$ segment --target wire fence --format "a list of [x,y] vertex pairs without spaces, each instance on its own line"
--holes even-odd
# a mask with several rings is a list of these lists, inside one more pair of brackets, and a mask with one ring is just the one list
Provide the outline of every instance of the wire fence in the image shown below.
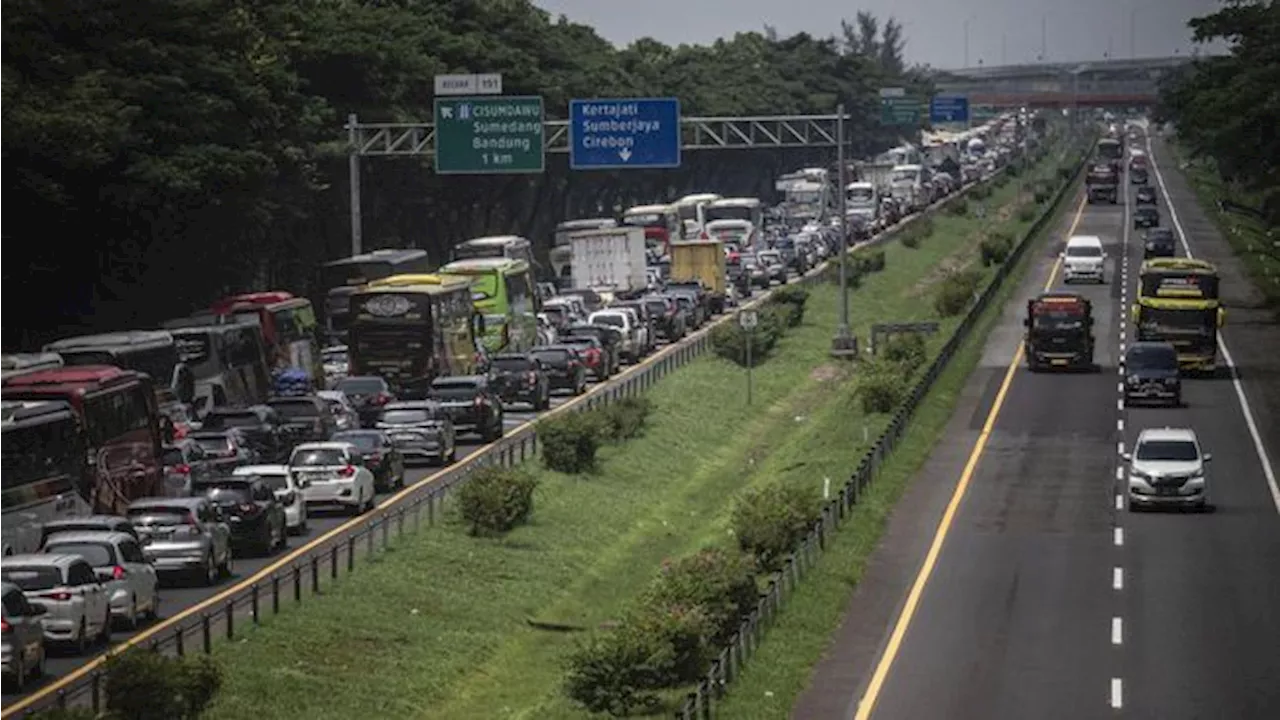
[[[535,458],[539,448],[536,424],[526,424],[480,452],[461,460],[456,468],[405,489],[369,513],[340,526],[308,544],[294,550],[226,590],[155,625],[5,709],[3,719],[22,718],[49,707],[88,707],[99,713],[105,706],[106,658],[130,648],[144,648],[172,656],[212,652],[216,642],[235,639],[286,607],[305,604],[408,534],[443,521],[447,497],[478,468],[495,465],[510,467]],[[941,352],[837,499],[823,509],[822,518],[760,600],[758,607],[687,702],[680,717],[708,717],[723,689],[753,652],[763,631],[824,546],[829,533],[835,530],[905,430],[907,421],[952,354],[1007,272],[1004,266]],[[730,318],[722,316],[700,331],[663,349],[643,365],[636,366],[552,412],[576,412],[596,409],[643,393],[668,374],[711,351],[710,330]],[[859,247],[882,244],[915,221],[933,214],[948,202],[992,178],[968,186],[886,230]],[[833,260],[792,281],[807,285],[822,281]],[[771,292],[740,306],[747,309],[768,301]],[[1014,251],[1015,259],[1023,250],[1025,239]]]
[[682,720],[704,720],[715,716],[718,702],[758,649],[765,633],[785,606],[795,589],[825,550],[830,538],[850,516],[868,486],[873,482],[892,453],[903,440],[912,418],[927,394],[948,366],[988,307],[997,296],[1007,277],[1045,226],[1055,217],[1058,206],[1074,187],[1088,155],[1082,152],[1073,173],[1065,179],[1045,208],[1015,245],[1006,261],[1000,265],[989,282],[897,410],[886,428],[873,443],[839,493],[824,504],[820,516],[808,534],[795,547],[782,569],[771,578],[753,610],[713,661],[706,675],[688,695],[675,715]]

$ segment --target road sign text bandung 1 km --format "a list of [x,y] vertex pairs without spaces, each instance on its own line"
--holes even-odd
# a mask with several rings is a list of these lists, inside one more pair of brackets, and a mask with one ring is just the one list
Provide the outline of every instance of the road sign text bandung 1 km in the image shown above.
[[435,169],[438,174],[472,174],[539,173],[544,172],[544,111],[542,98],[536,96],[441,97],[435,100]]
[[939,95],[932,98],[930,105],[930,122],[935,123],[963,123],[969,121],[970,113],[969,101],[967,96],[953,95]]
[[571,169],[677,168],[681,163],[680,106],[677,98],[608,98],[604,99],[575,99],[570,102],[569,145]]

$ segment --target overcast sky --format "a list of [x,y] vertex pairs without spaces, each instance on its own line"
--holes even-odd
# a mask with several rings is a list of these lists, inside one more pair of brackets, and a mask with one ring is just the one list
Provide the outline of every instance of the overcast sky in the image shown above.
[[965,66],[966,22],[969,66],[1034,62],[1041,53],[1043,28],[1048,61],[1061,62],[1113,58],[1171,56],[1192,51],[1188,19],[1212,13],[1219,5],[1211,0],[761,0],[532,0],[553,15],[564,14],[574,21],[593,26],[600,35],[619,46],[648,35],[668,44],[703,43],[741,31],[759,30],[768,23],[784,35],[804,31],[821,36],[837,33],[841,18],[852,19],[858,10],[867,10],[882,20],[894,16],[905,26],[907,60],[944,68]]

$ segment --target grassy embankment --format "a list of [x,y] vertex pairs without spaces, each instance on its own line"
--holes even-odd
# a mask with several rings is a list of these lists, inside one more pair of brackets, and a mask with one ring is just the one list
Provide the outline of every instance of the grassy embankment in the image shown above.
[[[577,478],[539,471],[540,486],[531,523],[498,540],[470,538],[456,521],[423,530],[312,602],[272,619],[244,640],[218,646],[214,655],[226,671],[226,683],[210,718],[271,717],[556,718],[584,716],[562,695],[563,657],[580,635],[535,629],[529,620],[593,628],[612,622],[652,579],[662,561],[713,543],[731,543],[726,524],[735,492],[769,480],[820,485],[827,476],[837,488],[883,425],[885,417],[863,417],[845,370],[826,359],[838,314],[836,289],[826,284],[815,288],[804,324],[784,337],[767,363],[755,370],[754,405],[746,407],[744,371],[718,358],[702,358],[666,378],[649,395],[656,406],[643,437],[603,451],[596,475]],[[895,242],[886,247],[886,271],[868,276],[851,301],[852,328],[864,340],[870,322],[933,319],[932,289],[944,276],[939,268],[975,265],[982,229],[999,220],[1002,229],[1016,233],[1028,225],[1008,212],[1017,186],[1010,182],[985,201],[986,218],[939,216],[933,235],[913,250]],[[954,318],[943,321],[944,334],[956,323]]]
[[1190,159],[1187,151],[1175,142],[1169,142],[1168,146],[1176,162],[1182,169],[1204,212],[1214,223],[1242,263],[1250,279],[1263,295],[1270,307],[1280,311],[1280,244],[1280,234],[1273,238],[1267,237],[1267,228],[1262,220],[1241,213],[1224,213],[1219,208],[1219,201],[1224,200],[1255,208],[1261,207],[1260,198],[1225,181],[1218,172],[1215,163],[1210,159]]

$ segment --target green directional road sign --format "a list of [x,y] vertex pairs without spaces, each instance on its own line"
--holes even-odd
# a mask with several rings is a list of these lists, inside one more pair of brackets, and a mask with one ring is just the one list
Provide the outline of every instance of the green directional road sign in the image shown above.
[[921,102],[915,98],[900,96],[881,98],[881,123],[885,125],[893,125],[904,126],[919,125],[921,121]]
[[539,173],[544,171],[543,99],[535,96],[440,97],[435,100],[435,169],[438,174],[472,174]]
[[971,122],[975,125],[981,124],[997,116],[998,112],[994,106],[990,105],[974,105],[971,109]]

